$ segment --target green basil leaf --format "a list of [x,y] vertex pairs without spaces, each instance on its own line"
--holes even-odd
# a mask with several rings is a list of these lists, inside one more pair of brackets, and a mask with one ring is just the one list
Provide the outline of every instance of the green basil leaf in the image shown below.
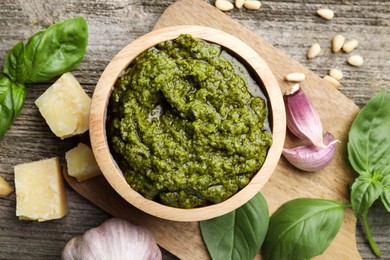
[[379,173],[375,173],[371,176],[362,175],[356,178],[351,188],[351,202],[354,213],[357,218],[361,217],[363,213],[367,211],[372,205],[380,196],[383,190],[382,188],[383,186],[381,182],[382,177]]
[[381,195],[381,200],[388,212],[390,212],[390,174],[388,174],[384,176],[382,180],[383,190],[382,194]]
[[283,204],[271,217],[268,232],[263,245],[262,250],[263,260],[274,259],[283,260],[304,259],[308,259],[321,254],[326,250],[340,229],[343,220],[344,210],[347,204],[335,201],[318,199],[311,199],[305,198],[303,199],[296,199]]
[[88,27],[85,19],[81,17],[76,17],[78,18],[69,19],[51,26],[45,30],[38,33],[31,37],[25,47],[25,51],[26,83],[34,83],[45,82],[53,78],[78,67],[84,56],[88,40]]
[[10,79],[6,76],[4,74],[0,73],[0,126],[0,138],[4,138],[3,137],[5,133],[9,128],[11,124],[14,117],[13,103],[12,98],[12,83]]
[[386,91],[387,90],[382,90],[374,97],[361,109],[353,123],[349,132],[348,151],[349,160],[354,170],[360,174],[368,174],[376,172],[385,173],[385,172],[390,173],[390,113],[390,98]]
[[269,220],[269,213],[267,204],[261,193],[259,193],[248,202],[234,211],[220,217],[200,222],[200,226],[202,235],[209,252],[213,260],[238,259],[253,259],[259,251],[267,231]]
[[23,107],[25,100],[26,95],[27,93],[27,89],[25,85],[21,83],[13,82],[12,83],[12,95],[13,107],[14,113],[12,121],[13,122],[20,113]]
[[22,108],[25,99],[26,93],[26,89],[24,85],[19,83],[14,83],[4,74],[0,72],[0,139],[2,139],[5,133],[9,128],[16,117],[20,112]]
[[3,72],[14,82],[19,82],[23,83],[25,79],[26,73],[25,69],[24,56],[25,47],[23,42],[20,42],[14,46],[8,53],[5,62]]

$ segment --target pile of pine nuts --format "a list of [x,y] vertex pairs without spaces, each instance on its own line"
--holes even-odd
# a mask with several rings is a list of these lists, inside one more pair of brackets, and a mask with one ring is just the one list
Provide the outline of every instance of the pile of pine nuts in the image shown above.
[[[231,10],[235,7],[239,9],[243,7],[250,10],[258,10],[261,6],[261,2],[256,0],[235,0],[234,4],[228,0],[216,0],[215,5],[218,9],[225,12]],[[347,53],[351,52],[358,47],[359,43],[356,39],[347,40],[342,34],[338,34],[333,37],[332,42],[332,52],[336,53],[342,50],[343,52]],[[343,77],[343,74],[341,70],[334,68],[329,70],[328,74],[322,78],[329,83],[334,87],[338,89],[341,86],[340,81]],[[312,59],[320,55],[322,49],[319,43],[314,43],[309,49],[307,53],[307,58]],[[317,15],[326,20],[330,20],[334,18],[334,11],[330,9],[325,8],[317,9]],[[285,76],[285,81],[295,82],[299,82],[305,80],[305,74],[296,72],[289,74]],[[353,66],[358,67],[362,66],[365,60],[359,55],[353,55],[347,58],[347,63]]]
[[[356,39],[347,40],[342,34],[338,34],[333,37],[331,47],[333,54],[342,50],[345,53],[349,53],[358,47],[359,43]],[[341,70],[334,68],[329,70],[328,74],[323,77],[324,80],[337,89],[341,86],[340,81],[343,78],[343,74]],[[319,43],[314,43],[309,49],[307,53],[307,58],[312,59],[320,55],[322,49]],[[291,82],[300,82],[305,80],[305,74],[299,72],[295,72],[289,74],[285,76],[285,80]],[[353,66],[358,67],[362,66],[364,62],[363,58],[359,55],[353,55],[347,58],[347,63]],[[334,15],[334,11],[330,9],[318,9],[317,14],[325,20],[329,20],[333,19]]]
[[[359,43],[356,39],[352,39],[347,41],[345,37],[340,34],[338,34],[333,37],[332,42],[332,47],[331,47],[333,54],[342,50],[345,53],[349,53],[358,47]],[[334,68],[330,69],[328,74],[322,78],[329,83],[334,87],[338,89],[341,86],[340,81],[343,77],[343,73],[339,70]],[[321,51],[321,47],[318,43],[314,43],[309,49],[307,53],[307,58],[312,59],[320,55]],[[359,55],[353,55],[347,58],[347,63],[353,66],[358,67],[362,66],[365,60]],[[324,19],[329,20],[333,19],[334,15],[333,10],[329,9],[318,9],[317,14]]]

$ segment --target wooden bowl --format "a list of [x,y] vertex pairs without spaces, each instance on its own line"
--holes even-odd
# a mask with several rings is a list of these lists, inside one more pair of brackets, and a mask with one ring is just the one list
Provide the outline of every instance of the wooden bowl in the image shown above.
[[[177,221],[197,221],[214,218],[234,210],[250,200],[263,186],[271,176],[279,160],[284,143],[286,122],[284,105],[281,91],[272,73],[266,64],[254,50],[240,40],[224,32],[210,28],[198,26],[176,26],[153,31],[139,38],[121,50],[106,67],[98,82],[93,95],[90,116],[90,135],[92,147],[98,164],[106,179],[116,192],[132,205],[143,211],[160,218]],[[116,80],[132,61],[136,57],[145,50],[163,41],[174,39],[185,33],[209,42],[219,44],[241,61],[245,61],[246,68],[253,71],[254,76],[262,81],[257,83],[264,86],[263,91],[268,99],[269,116],[273,139],[273,143],[269,150],[265,161],[258,173],[254,175],[249,184],[227,200],[217,204],[191,209],[184,209],[167,206],[145,198],[140,194],[132,189],[125,179],[120,169],[111,155],[106,135],[106,120],[107,106]]]

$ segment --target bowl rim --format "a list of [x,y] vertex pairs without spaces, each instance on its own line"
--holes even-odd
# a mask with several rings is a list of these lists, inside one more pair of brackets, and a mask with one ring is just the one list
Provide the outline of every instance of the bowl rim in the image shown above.
[[[135,40],[123,48],[109,63],[100,77],[93,93],[89,121],[91,146],[97,162],[105,178],[113,189],[128,202],[137,208],[151,215],[161,218],[176,221],[197,221],[209,219],[231,212],[241,206],[255,196],[269,179],[275,169],[281,155],[286,131],[286,117],[282,93],[273,74],[263,59],[251,48],[239,39],[225,32],[210,27],[185,25],[168,27],[152,31]],[[272,128],[273,143],[269,149],[263,165],[247,185],[225,201],[219,203],[197,208],[185,209],[172,207],[147,199],[130,187],[116,163],[110,152],[106,134],[106,115],[108,102],[116,81],[123,71],[140,53],[154,46],[160,42],[176,38],[181,34],[190,34],[194,37],[218,44],[230,50],[246,61],[245,66],[250,66],[260,79],[264,87],[263,92],[267,97],[270,121]]]

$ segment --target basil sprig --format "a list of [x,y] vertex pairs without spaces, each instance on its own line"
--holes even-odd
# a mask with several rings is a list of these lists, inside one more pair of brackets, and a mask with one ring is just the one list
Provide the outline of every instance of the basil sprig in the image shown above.
[[269,213],[267,204],[261,193],[259,193],[248,202],[239,208],[225,215],[209,220],[200,222],[200,225],[203,238],[210,254],[213,260],[240,259],[244,260],[249,259],[253,259],[259,251],[267,232],[269,220]]
[[0,140],[4,135],[20,112],[23,106],[26,94],[26,83],[41,83],[46,82],[62,74],[73,70],[79,66],[85,54],[88,40],[88,28],[86,20],[81,17],[77,17],[55,24],[44,30],[37,33],[30,38],[26,45],[22,42],[17,43],[9,52],[5,60],[3,71],[0,75]]
[[348,150],[349,160],[353,168],[359,175],[355,180],[351,187],[351,202],[354,213],[357,218],[362,218],[367,238],[374,253],[380,257],[380,251],[372,237],[368,224],[367,218],[369,209],[376,200],[380,199],[389,213],[390,211],[390,115],[390,97],[385,90],[381,90],[378,94],[369,101],[361,110],[355,119],[352,125],[349,133]]

